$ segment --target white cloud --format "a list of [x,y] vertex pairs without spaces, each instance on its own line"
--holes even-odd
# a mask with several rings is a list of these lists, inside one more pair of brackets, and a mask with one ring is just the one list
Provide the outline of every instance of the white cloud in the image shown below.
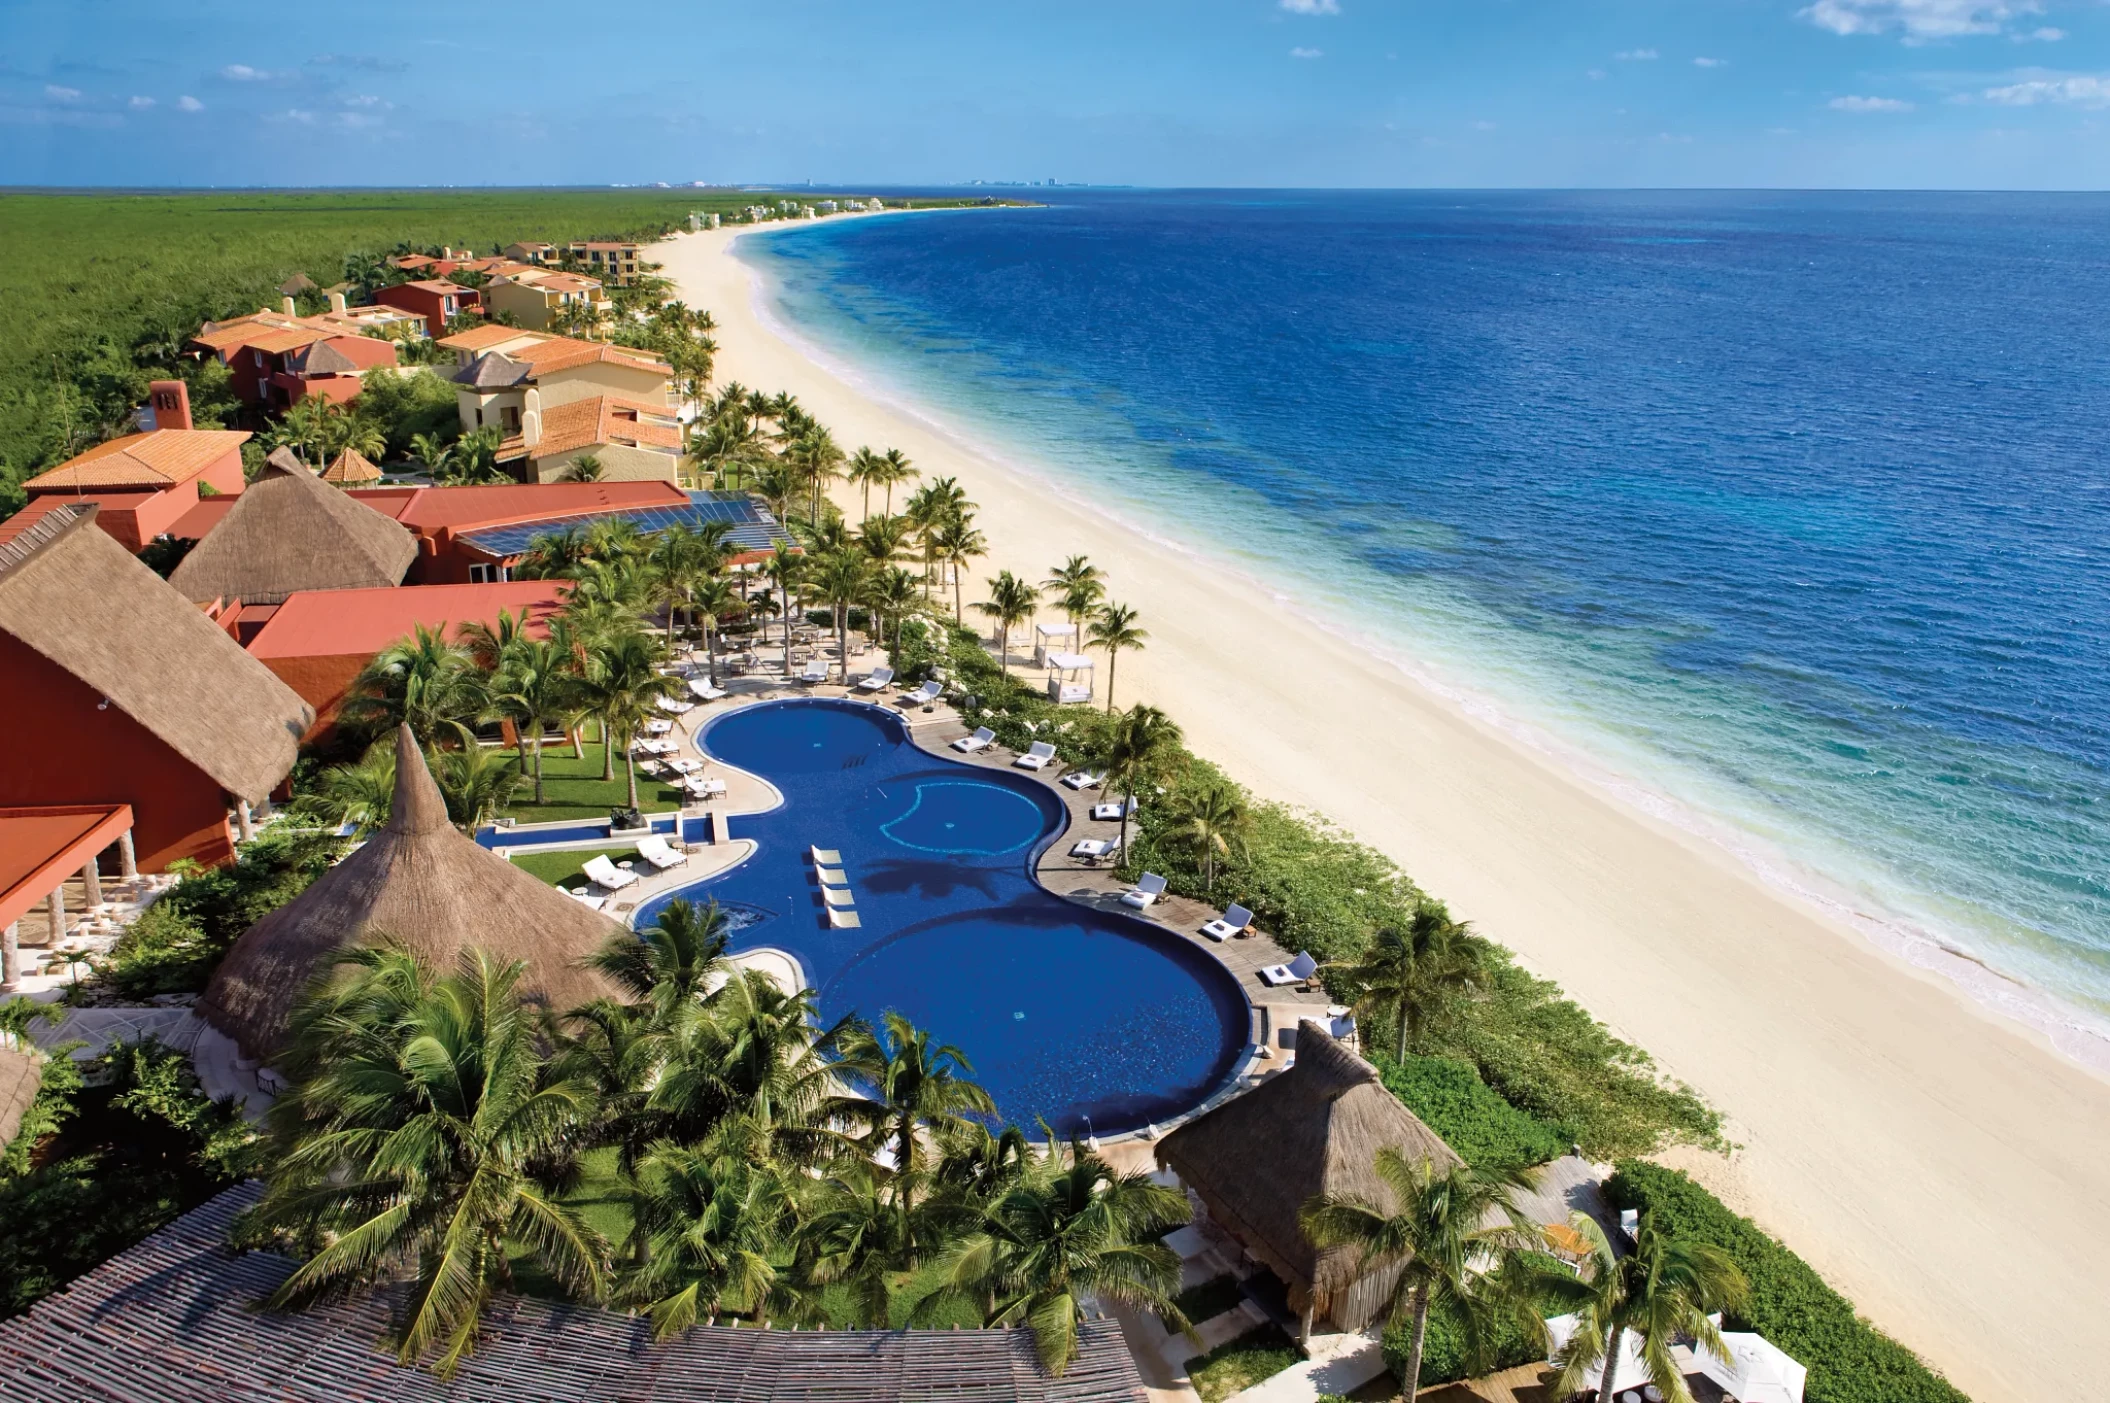
[[1323,57],[1323,51],[1317,48],[1299,47],[1293,47],[1289,52],[1292,57],[1305,60],[1316,59]]
[[156,100],[149,96],[134,95],[129,100],[129,106],[135,110],[145,110],[156,106]]
[[1616,61],[1649,61],[1658,59],[1660,55],[1656,49],[1650,48],[1617,51],[1613,56]]
[[2024,34],[2019,33],[2011,36],[2016,42],[2040,42],[2053,43],[2062,41],[2068,37],[2067,31],[2054,27],[2041,27]]
[[82,93],[79,89],[53,84],[47,84],[44,89],[45,96],[55,101],[66,102],[75,102],[81,99]]
[[1339,0],[1279,0],[1280,8],[1289,12],[1304,15],[1336,15],[1340,13]]
[[177,105],[180,110],[189,113],[196,113],[204,110],[204,104],[193,96],[184,95],[179,98]]
[[1728,65],[1728,60],[1724,59],[1708,57],[1695,57],[1692,61],[1694,66],[1706,69],[1723,67]]
[[348,107],[361,108],[368,108],[379,107],[385,109],[392,108],[392,104],[375,95],[357,95],[344,99],[344,105]]
[[1898,31],[1908,44],[2002,32],[2009,20],[2041,11],[2037,0],[1817,0],[1798,12],[1799,17],[1839,35],[1875,35]]
[[2011,106],[2058,105],[2092,107],[2110,106],[2110,75],[2072,75],[2036,78],[1985,90],[1983,96],[1988,102]]
[[219,73],[221,77],[230,81],[241,82],[258,82],[271,81],[273,74],[247,65],[238,63],[223,66]]
[[1481,120],[1478,120],[1472,123],[1473,130],[1485,132],[1497,130],[1497,124],[1491,121]]
[[1586,71],[1586,77],[1593,80],[1601,80],[1607,77],[1606,71],[1598,68],[1593,68]]
[[1833,98],[1828,105],[1835,110],[1858,113],[1898,113],[1914,110],[1914,104],[1904,100],[1883,97],[1850,95]]

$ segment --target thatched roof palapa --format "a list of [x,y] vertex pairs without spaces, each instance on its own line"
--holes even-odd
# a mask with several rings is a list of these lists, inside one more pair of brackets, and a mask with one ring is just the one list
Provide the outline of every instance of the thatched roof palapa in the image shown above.
[[346,448],[321,475],[324,481],[339,485],[348,485],[377,481],[383,476],[382,471],[356,449]]
[[41,1083],[41,1067],[37,1059],[25,1052],[0,1045],[0,1149],[5,1149],[17,1135],[24,1117],[39,1092]]
[[279,1051],[295,1005],[318,976],[327,976],[337,953],[353,945],[392,941],[448,973],[469,949],[481,949],[500,959],[526,961],[522,996],[561,1012],[614,990],[579,963],[623,927],[482,847],[454,827],[421,752],[407,726],[396,737],[396,784],[391,817],[371,838],[292,901],[260,920],[239,938],[216,971],[198,1011],[251,1055],[265,1059]]
[[170,583],[192,600],[238,599],[247,604],[277,604],[298,590],[390,587],[400,584],[417,554],[416,537],[400,524],[331,488],[288,451],[280,448],[219,524],[187,555],[170,576]]
[[86,504],[56,509],[0,548],[0,628],[86,684],[235,796],[259,804],[292,769],[301,736],[315,719],[312,708],[179,593],[92,523],[97,509]]
[[1159,1146],[1155,1157],[1201,1197],[1209,1212],[1286,1283],[1332,1292],[1344,1288],[1364,1272],[1354,1249],[1316,1250],[1304,1236],[1297,1217],[1307,1201],[1321,1193],[1348,1193],[1391,1208],[1393,1195],[1373,1168],[1380,1148],[1398,1149],[1410,1162],[1428,1158],[1440,1172],[1463,1162],[1440,1137],[1383,1087],[1376,1068],[1347,1050],[1313,1021],[1299,1027],[1293,1066],[1171,1132]]

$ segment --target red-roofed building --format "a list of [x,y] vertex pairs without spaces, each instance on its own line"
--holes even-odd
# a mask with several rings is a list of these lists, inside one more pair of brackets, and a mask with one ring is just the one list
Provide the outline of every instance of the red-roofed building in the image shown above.
[[467,539],[473,533],[547,522],[553,531],[568,523],[587,524],[597,515],[664,508],[677,511],[688,507],[690,498],[671,482],[643,481],[407,488],[354,489],[348,496],[398,521],[419,538],[419,552],[405,583],[423,585],[498,581],[520,558],[520,552],[494,553]]
[[24,511],[37,510],[43,498],[64,504],[96,503],[96,524],[135,554],[205,500],[237,497],[245,487],[241,447],[251,436],[248,432],[191,429],[186,385],[180,381],[157,381],[149,388],[157,427],[151,431],[122,436],[97,445],[23,484],[32,501]]
[[246,649],[313,707],[317,717],[304,742],[330,731],[354,679],[375,655],[423,625],[458,639],[470,624],[497,625],[500,612],[526,616],[529,637],[547,637],[549,619],[559,612],[569,581],[515,581],[511,582],[366,589],[307,591],[292,593],[248,643]]
[[427,327],[443,330],[456,316],[465,311],[480,308],[480,296],[476,290],[447,281],[442,275],[377,289],[374,295],[375,303],[395,307],[424,316]]

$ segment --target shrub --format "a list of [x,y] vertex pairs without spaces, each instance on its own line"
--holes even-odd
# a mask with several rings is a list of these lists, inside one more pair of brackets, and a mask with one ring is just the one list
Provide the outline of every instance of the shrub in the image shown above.
[[[0,1184],[28,1173],[32,1151],[42,1140],[60,1130],[77,1112],[76,1098],[83,1085],[81,1074],[68,1053],[77,1043],[50,1050],[39,1062],[40,1076],[39,1090],[21,1119],[13,1140],[0,1148]],[[4,1207],[0,1207],[0,1225],[6,1222]],[[0,1281],[6,1278],[5,1270],[0,1270]]]
[[1278,1327],[1270,1323],[1239,1337],[1202,1356],[1189,1359],[1186,1364],[1190,1381],[1204,1403],[1218,1403],[1298,1363],[1305,1357],[1298,1345]]
[[1565,1153],[1572,1139],[1560,1127],[1547,1124],[1507,1103],[1486,1085],[1472,1065],[1454,1059],[1411,1055],[1399,1062],[1383,1051],[1372,1051],[1371,1059],[1380,1071],[1385,1086],[1462,1157],[1479,1169],[1496,1172],[1542,1164]]
[[202,990],[229,947],[254,922],[299,894],[332,863],[344,844],[329,834],[288,833],[268,835],[244,847],[236,862],[189,875],[164,894],[120,939],[103,968],[105,978],[128,997]]
[[[1425,1336],[1420,1382],[1423,1388],[1451,1382],[1546,1359],[1545,1351],[1508,1318],[1498,1319],[1490,1345],[1492,1356],[1482,1368],[1475,1368],[1470,1358],[1463,1323],[1454,1304],[1439,1303],[1432,1306]],[[1381,1340],[1386,1363],[1396,1378],[1404,1378],[1411,1349],[1411,1319],[1386,1327]]]
[[1966,1396],[1923,1363],[1916,1355],[1860,1318],[1849,1301],[1825,1284],[1814,1269],[1747,1219],[1735,1214],[1684,1173],[1631,1159],[1620,1164],[1605,1190],[1615,1207],[1644,1209],[1675,1236],[1713,1244],[1728,1252],[1750,1281],[1750,1305],[1725,1319],[1723,1328],[1753,1330],[1807,1366],[1806,1403],[1967,1403]]
[[225,948],[208,940],[200,924],[164,900],[151,907],[122,934],[102,968],[103,979],[128,999],[147,999],[159,994],[201,989]]

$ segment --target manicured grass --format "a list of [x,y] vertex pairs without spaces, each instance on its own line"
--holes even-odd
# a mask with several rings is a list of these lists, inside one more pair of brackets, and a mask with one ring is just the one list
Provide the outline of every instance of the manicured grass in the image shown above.
[[1190,1322],[1196,1325],[1236,1307],[1243,1298],[1243,1292],[1235,1277],[1225,1274],[1180,1291],[1174,1298],[1174,1303]]
[[640,862],[641,856],[634,847],[624,848],[618,847],[594,850],[563,851],[521,854],[512,859],[515,865],[552,885],[573,888],[584,884],[583,871],[585,863],[600,855],[607,855],[613,863]]
[[[603,760],[598,742],[589,734],[582,757],[574,758],[568,745],[545,746],[542,757],[546,803],[534,804],[532,785],[522,787],[522,801],[503,811],[520,823],[589,818],[606,818],[612,808],[628,805],[629,791],[623,756],[616,756],[614,780],[602,780]],[[638,806],[647,813],[679,808],[684,801],[683,791],[642,774],[638,776]],[[518,757],[515,749],[499,752],[509,759]]]
[[1278,1327],[1271,1323],[1231,1341],[1204,1355],[1186,1361],[1190,1381],[1205,1403],[1218,1403],[1300,1362],[1305,1356],[1299,1347]]

